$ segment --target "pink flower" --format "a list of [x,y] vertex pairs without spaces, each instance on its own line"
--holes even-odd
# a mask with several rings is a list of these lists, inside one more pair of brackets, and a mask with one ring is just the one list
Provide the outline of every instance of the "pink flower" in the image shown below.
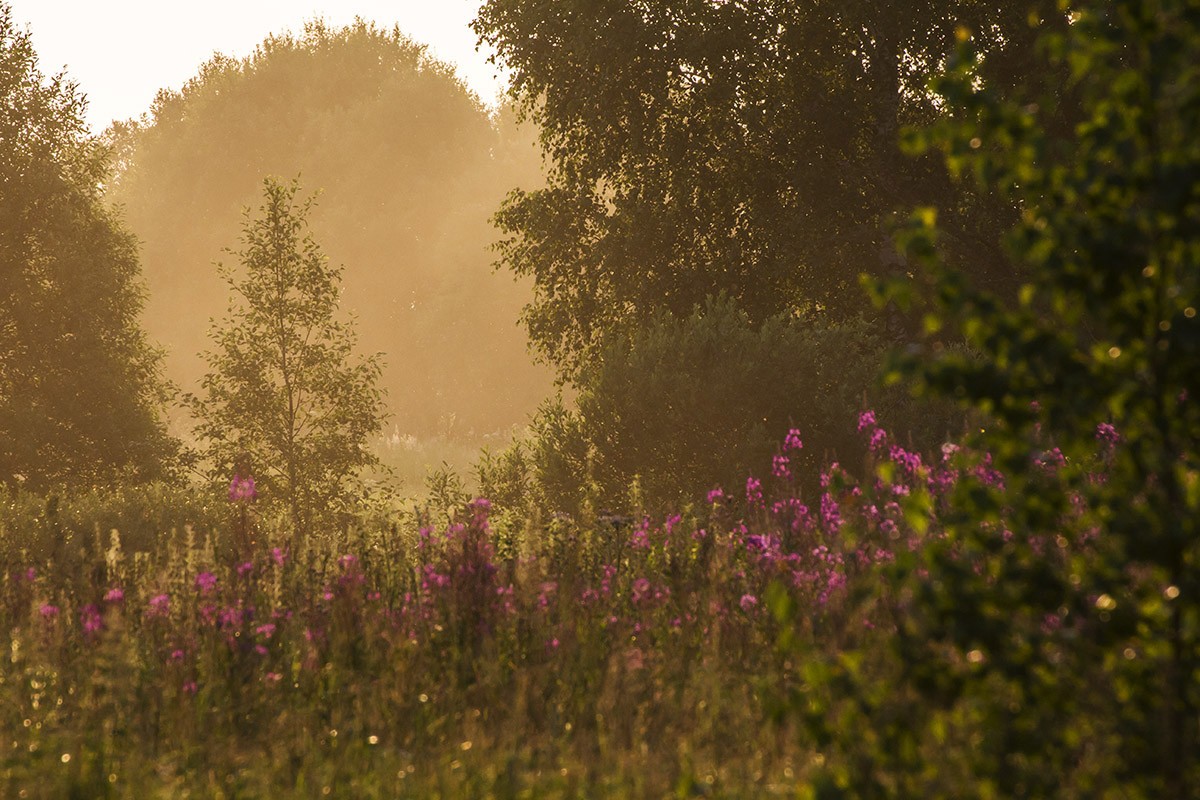
[[749,612],[757,606],[759,601],[757,597],[751,594],[744,594],[740,599],[739,604],[743,611]]
[[176,649],[171,652],[170,659],[173,662],[182,662],[185,656],[184,650],[180,649]]
[[276,629],[275,625],[271,623],[267,623],[257,627],[255,630],[256,633],[263,636],[268,639],[272,637]]
[[217,579],[215,575],[210,572],[205,571],[198,574],[195,579],[195,586],[201,593],[206,594],[210,592],[216,587]]
[[264,677],[264,681],[269,685],[273,685],[279,683],[283,676],[277,672],[268,672]]
[[60,608],[52,604],[47,603],[40,606],[39,613],[43,618],[48,620],[56,618],[60,612]]
[[257,493],[254,478],[250,476],[243,477],[235,475],[230,484],[229,489],[229,500],[236,503],[241,502],[248,503],[256,499]]
[[1120,442],[1121,438],[1120,434],[1112,424],[1105,422],[1098,425],[1096,429],[1096,439],[1105,443],[1110,446],[1115,445]]
[[800,433],[799,429],[793,428],[789,430],[784,442],[783,450],[799,450],[803,448],[803,443],[800,437]]
[[861,432],[869,428],[875,428],[877,424],[875,413],[871,410],[866,410],[860,414],[858,422],[858,431]]
[[707,502],[710,504],[714,504],[724,499],[726,495],[721,487],[715,487],[707,493]]
[[124,596],[123,590],[119,587],[114,587],[107,592],[104,597],[105,602],[114,603],[114,604],[123,602]]
[[761,481],[751,476],[747,478],[746,485],[746,494],[747,502],[754,504],[761,504],[763,498]]
[[166,616],[169,611],[170,600],[169,595],[164,593],[155,596],[150,599],[148,606],[148,614],[152,616]]
[[80,623],[85,634],[93,634],[99,631],[102,627],[102,623],[98,607],[94,604],[88,604],[80,611]]
[[286,553],[280,548],[277,547],[272,549],[271,553],[274,563],[278,566],[283,566],[286,559]]
[[198,684],[194,681],[188,681],[183,684],[181,688],[184,693],[192,695],[196,694],[198,690]]
[[775,455],[773,458],[772,470],[775,477],[786,479],[791,477],[789,466],[790,461],[788,457],[783,455]]
[[237,572],[239,577],[243,577],[251,573],[254,568],[254,564],[251,562],[244,562],[237,567]]

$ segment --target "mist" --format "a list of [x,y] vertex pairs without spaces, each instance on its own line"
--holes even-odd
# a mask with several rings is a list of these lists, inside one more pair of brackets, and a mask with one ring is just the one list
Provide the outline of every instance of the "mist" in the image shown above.
[[[364,22],[339,30],[314,21],[299,35],[271,36],[245,59],[214,55],[180,91],[163,91],[143,118],[116,124],[107,132],[117,166],[105,196],[139,240],[147,298],[143,319],[148,336],[164,348],[166,375],[184,391],[194,389],[203,372],[210,324],[226,312],[227,289],[216,264],[234,267],[244,209],[256,204],[264,175],[297,178],[306,193],[319,193],[311,219],[312,234],[332,263],[344,266],[342,311],[355,321],[362,353],[383,353],[389,436],[405,441],[429,436],[474,442],[523,423],[552,386],[551,370],[534,365],[518,318],[531,288],[494,269],[492,214],[512,187],[538,185],[541,163],[533,129],[518,125],[511,109],[489,110],[447,66],[428,57],[423,47],[396,30],[387,31]],[[175,410],[175,428],[187,428]]]

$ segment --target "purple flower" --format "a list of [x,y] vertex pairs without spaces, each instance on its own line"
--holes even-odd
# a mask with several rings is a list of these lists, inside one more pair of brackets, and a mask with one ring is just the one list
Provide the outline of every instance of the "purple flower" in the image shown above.
[[1121,438],[1120,434],[1112,424],[1105,422],[1097,426],[1095,435],[1096,439],[1105,443],[1110,446],[1113,446],[1120,442]]
[[791,475],[789,467],[790,459],[784,455],[775,455],[773,458],[772,470],[775,477],[786,479],[790,479]]
[[195,587],[205,595],[215,589],[217,582],[216,576],[210,572],[205,571],[198,574],[195,579]]
[[230,484],[229,489],[229,500],[232,502],[250,502],[256,499],[257,494],[255,482],[252,476],[243,477],[235,475]]
[[783,450],[799,450],[803,448],[803,443],[800,437],[800,431],[793,427],[789,431],[784,441]]
[[170,599],[169,595],[164,593],[155,596],[150,599],[148,606],[148,614],[152,616],[165,616],[169,613]]
[[109,603],[113,603],[114,604],[123,602],[124,596],[123,590],[119,587],[113,587],[104,596],[104,600]]
[[836,501],[829,492],[823,492],[820,501],[821,518],[827,529],[831,531],[837,531],[840,527],[842,522],[839,507]]
[[47,603],[40,606],[39,613],[43,618],[48,620],[56,618],[60,612],[60,608],[52,604]]
[[761,504],[763,499],[761,480],[752,476],[747,478],[746,485],[746,494],[747,502],[754,504]]
[[875,414],[872,410],[866,410],[860,414],[858,422],[858,431],[861,432],[869,428],[873,429],[877,426],[877,422]]
[[649,594],[651,587],[650,581],[643,577],[635,580],[632,585],[632,600],[635,604],[640,602]]
[[254,568],[253,562],[244,562],[237,567],[237,572],[239,577],[243,577],[251,573]]
[[94,604],[89,604],[84,606],[80,613],[80,623],[85,634],[93,634],[99,631],[102,627],[102,623],[98,607]]
[[744,594],[740,599],[739,604],[743,611],[749,612],[757,606],[759,601],[757,597],[751,594]]
[[275,625],[271,623],[266,623],[259,626],[255,629],[256,634],[261,635],[268,639],[272,637],[276,629]]
[[272,559],[277,566],[283,566],[286,559],[286,554],[280,547],[276,547],[271,550]]
[[726,495],[721,487],[715,487],[707,493],[707,502],[710,504],[714,504],[724,499]]

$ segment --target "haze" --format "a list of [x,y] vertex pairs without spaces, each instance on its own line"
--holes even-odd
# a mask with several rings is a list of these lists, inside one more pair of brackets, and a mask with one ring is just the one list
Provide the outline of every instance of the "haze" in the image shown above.
[[143,0],[111,0],[103,3],[80,0],[12,0],[11,5],[17,22],[28,25],[38,49],[42,71],[52,75],[64,68],[89,99],[88,120],[97,133],[112,121],[133,118],[149,110],[156,92],[163,88],[178,89],[215,51],[234,57],[245,57],[269,34],[301,31],[305,21],[320,17],[336,28],[350,23],[358,16],[386,27],[398,25],[407,36],[430,47],[430,54],[455,66],[458,77],[486,103],[491,103],[504,84],[495,67],[487,63],[488,52],[476,52],[476,37],[467,26],[481,4],[476,0],[268,0],[215,0],[199,5]]

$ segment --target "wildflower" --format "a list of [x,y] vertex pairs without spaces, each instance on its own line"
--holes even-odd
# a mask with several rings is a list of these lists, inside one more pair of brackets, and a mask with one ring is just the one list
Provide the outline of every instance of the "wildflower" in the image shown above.
[[119,587],[112,587],[104,596],[105,603],[106,602],[115,604],[123,602],[124,596],[123,590]]
[[635,528],[631,536],[631,546],[638,549],[647,549],[650,545],[649,533],[650,525],[649,517],[644,517],[642,521],[637,528]]
[[182,649],[176,649],[172,651],[170,657],[170,661],[178,663],[183,661],[185,654]]
[[719,487],[715,487],[707,493],[707,502],[711,505],[719,502],[725,498],[725,492]]
[[759,601],[756,596],[747,593],[742,596],[739,602],[739,604],[743,611],[749,612],[757,606]]
[[791,475],[789,467],[790,460],[787,456],[781,455],[775,455],[773,458],[772,470],[775,477],[785,479],[790,479]]
[[198,690],[198,684],[194,681],[188,681],[183,684],[181,688],[184,693],[192,695],[196,694]]
[[36,568],[31,567],[26,570],[24,578],[29,582],[33,582],[36,578]]
[[230,484],[229,489],[229,500],[236,503],[241,502],[247,503],[256,499],[257,493],[254,478],[250,476],[243,477],[235,475]]
[[148,613],[152,616],[166,616],[169,611],[169,607],[170,599],[168,594],[160,594],[151,598],[148,605]]
[[1096,439],[1110,446],[1113,446],[1120,442],[1121,438],[1120,434],[1112,424],[1105,422],[1097,426],[1095,435]]
[[80,620],[81,626],[85,634],[93,634],[99,631],[102,627],[102,623],[98,607],[94,604],[88,604],[80,611]]
[[789,431],[784,441],[783,450],[799,450],[803,448],[803,443],[800,437],[800,431],[793,427]]
[[198,574],[195,579],[195,585],[197,589],[206,594],[213,590],[216,586],[217,580],[216,576],[210,572],[205,571]]
[[283,676],[277,672],[268,672],[264,677],[264,682],[269,685],[273,685],[279,683]]
[[47,603],[40,606],[39,613],[43,618],[48,620],[56,618],[60,612],[60,608],[52,604]]
[[858,422],[858,431],[861,432],[869,428],[873,429],[877,427],[877,422],[875,413],[871,410],[866,410],[860,414]]
[[271,623],[266,623],[259,626],[255,629],[256,634],[261,635],[268,639],[272,637],[276,629],[275,625]]
[[820,507],[822,520],[828,530],[835,531],[839,529],[842,522],[838,505],[830,493],[826,492],[821,495]]
[[240,577],[244,577],[252,572],[254,568],[254,564],[251,562],[244,562],[237,567],[237,572]]
[[283,566],[286,559],[286,554],[280,547],[274,547],[271,552],[272,559],[277,566]]
[[632,599],[634,603],[638,603],[648,595],[651,587],[650,581],[643,577],[635,580],[632,586]]
[[751,476],[747,478],[746,487],[746,494],[747,502],[754,504],[761,504],[763,498],[761,481]]

